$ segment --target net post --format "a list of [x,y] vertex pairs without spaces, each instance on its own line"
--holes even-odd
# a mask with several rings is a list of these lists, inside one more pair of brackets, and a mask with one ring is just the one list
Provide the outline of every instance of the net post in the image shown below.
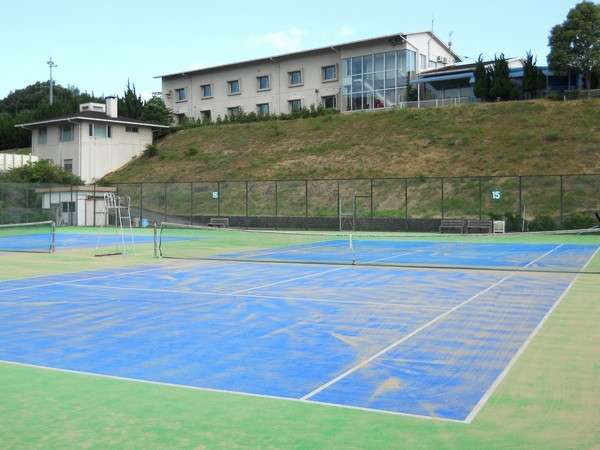
[[154,221],[153,226],[153,234],[154,248],[153,253],[154,251],[154,258],[158,258],[159,257],[158,246],[158,234],[157,225],[156,221]]
[[55,253],[55,241],[56,225],[54,221],[52,221],[51,224],[51,234],[50,245],[50,249],[49,253]]

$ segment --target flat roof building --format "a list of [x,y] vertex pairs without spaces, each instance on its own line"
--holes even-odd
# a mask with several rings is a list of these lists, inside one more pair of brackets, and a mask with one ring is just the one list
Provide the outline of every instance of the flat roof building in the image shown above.
[[157,76],[162,79],[162,98],[179,121],[188,118],[210,121],[241,113],[272,114],[287,114],[303,108],[320,105],[345,112],[369,110],[394,107],[408,100],[411,91],[407,88],[419,72],[455,64],[462,60],[455,52],[432,32],[421,32],[396,34],[269,57]]

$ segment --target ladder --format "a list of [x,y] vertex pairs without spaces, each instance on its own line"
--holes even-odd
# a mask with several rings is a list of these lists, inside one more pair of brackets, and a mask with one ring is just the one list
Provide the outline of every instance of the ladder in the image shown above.
[[[111,218],[114,218],[114,228],[115,234],[112,236],[118,236],[119,243],[114,246],[113,250],[102,249],[100,245],[100,239],[104,232],[98,235],[96,250],[96,256],[105,256],[132,253],[134,246],[134,239],[131,215],[130,206],[130,197],[126,196],[122,197],[113,193],[104,193],[104,204],[105,208],[104,215],[105,218],[103,226],[111,226]],[[108,249],[112,247],[108,245]]]

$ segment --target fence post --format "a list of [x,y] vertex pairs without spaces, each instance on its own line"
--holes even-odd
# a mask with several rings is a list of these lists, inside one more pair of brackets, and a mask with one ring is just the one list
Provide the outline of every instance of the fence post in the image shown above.
[[305,180],[305,228],[308,229],[308,213],[309,209],[308,202],[308,180]]
[[[518,178],[519,194],[519,208],[518,215],[521,216],[523,215],[523,205],[522,186],[522,176],[519,176]],[[522,220],[524,220],[524,217],[522,217]]]
[[218,211],[217,216],[220,217],[221,215],[221,185],[220,181],[218,182],[217,183],[217,203]]
[[275,217],[278,217],[278,181],[275,181],[275,193],[274,191],[275,199]]
[[340,191],[340,183],[338,179],[337,184],[337,207],[338,225],[339,231],[342,231],[342,220],[341,216],[342,212],[341,204]]
[[564,222],[564,178],[562,174],[560,177],[560,225],[562,229]]
[[167,184],[165,181],[164,186],[164,194],[163,192],[164,198],[164,217],[163,221],[167,222],[168,209],[167,190]]
[[441,184],[440,182],[441,196],[441,218],[444,219],[444,205],[444,178],[442,177],[440,178]]
[[[404,191],[405,203],[405,219],[407,222],[408,218],[408,178],[405,178],[405,187]],[[406,225],[408,226],[408,222]]]
[[247,218],[249,214],[248,195],[248,181],[246,181],[245,184],[245,215]]
[[[139,188],[140,194],[140,225],[141,225],[143,217],[143,184],[145,183],[138,183],[140,184]],[[155,220],[154,222],[156,222]]]
[[96,183],[94,183],[93,188],[93,219],[92,223],[93,227],[96,227]]
[[479,219],[482,220],[483,213],[482,212],[483,206],[482,187],[482,179],[483,178],[479,177]]
[[370,182],[370,229],[373,230],[374,220],[374,215],[373,196],[373,180],[371,177]]
[[190,182],[190,205],[189,217],[190,225],[193,225],[193,210],[194,206],[193,201],[193,182]]

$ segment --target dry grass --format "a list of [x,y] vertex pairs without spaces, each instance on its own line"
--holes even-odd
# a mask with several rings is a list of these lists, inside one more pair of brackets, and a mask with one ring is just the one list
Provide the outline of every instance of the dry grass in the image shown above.
[[215,126],[183,130],[167,137],[160,143],[159,155],[152,158],[139,158],[120,170],[106,177],[106,181],[187,181],[233,179],[268,179],[409,176],[462,176],[469,175],[599,173],[600,166],[600,100],[587,100],[564,103],[545,101],[480,104],[433,110],[404,110],[322,117],[307,119]]

